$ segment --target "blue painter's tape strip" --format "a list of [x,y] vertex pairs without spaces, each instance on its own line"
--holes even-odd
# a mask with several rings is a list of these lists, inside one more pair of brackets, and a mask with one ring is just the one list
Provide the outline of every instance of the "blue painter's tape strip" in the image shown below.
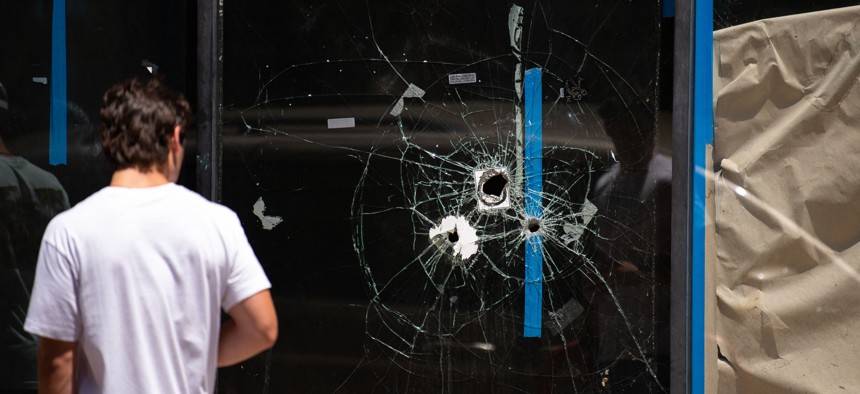
[[695,394],[705,393],[705,281],[706,165],[706,147],[714,141],[713,128],[713,0],[701,0],[695,2],[694,74],[693,133],[693,162],[694,168],[692,182],[693,215],[692,220],[692,268],[691,277],[692,281],[691,342],[691,392]]
[[[539,67],[526,70],[524,83],[525,93],[525,125],[524,148],[525,200],[525,212],[528,217],[538,219],[542,218],[542,71]],[[540,337],[542,325],[542,291],[543,277],[542,273],[543,259],[541,241],[541,235],[533,234],[527,238],[525,249],[525,310],[524,337]]]
[[675,15],[675,1],[673,0],[664,0],[663,3],[662,12],[662,16],[665,18],[674,17]]
[[55,165],[67,164],[67,89],[66,46],[66,0],[53,0],[51,65],[50,92],[51,99],[50,106],[49,165]]

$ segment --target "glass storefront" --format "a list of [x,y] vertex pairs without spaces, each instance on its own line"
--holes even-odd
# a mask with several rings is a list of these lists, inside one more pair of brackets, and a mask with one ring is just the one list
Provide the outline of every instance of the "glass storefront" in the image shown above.
[[221,374],[221,388],[230,392],[387,392],[410,393],[469,392],[661,392],[668,389],[671,150],[668,107],[660,107],[662,16],[659,2],[542,2],[531,5],[491,2],[449,2],[245,1],[224,3],[223,124],[223,202],[239,213],[250,240],[273,282],[283,338],[269,354]]
[[39,240],[49,219],[108,184],[110,173],[100,149],[98,111],[105,88],[130,76],[160,72],[197,107],[200,136],[190,129],[181,183],[235,210],[272,283],[282,333],[276,347],[242,364],[219,371],[219,393],[450,393],[840,392],[860,385],[853,371],[858,277],[855,215],[860,187],[851,158],[857,151],[858,8],[848,1],[787,2],[722,0],[678,4],[676,18],[671,18],[672,2],[524,2],[310,1],[228,0],[206,12],[204,2],[107,3],[84,0],[38,1],[0,4],[0,327],[0,390],[34,390],[36,339],[22,330]]

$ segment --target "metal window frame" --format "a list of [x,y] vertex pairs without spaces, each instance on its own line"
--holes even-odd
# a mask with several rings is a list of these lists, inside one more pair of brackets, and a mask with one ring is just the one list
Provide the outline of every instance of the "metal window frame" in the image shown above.
[[222,156],[221,133],[222,70],[223,62],[221,55],[223,48],[223,0],[197,0],[197,93],[197,156],[196,160],[197,190],[200,194],[212,201],[220,202],[222,197],[221,190],[221,176]]
[[674,44],[673,109],[672,132],[672,245],[671,266],[670,369],[670,393],[691,393],[691,344],[689,339],[691,331],[691,231],[691,195],[692,175],[691,138],[693,127],[692,117],[693,69],[694,17],[695,1],[676,1]]
[[713,0],[677,1],[675,27],[673,113],[673,176],[672,249],[671,372],[671,393],[705,393],[705,233],[705,157],[707,144],[713,143]]

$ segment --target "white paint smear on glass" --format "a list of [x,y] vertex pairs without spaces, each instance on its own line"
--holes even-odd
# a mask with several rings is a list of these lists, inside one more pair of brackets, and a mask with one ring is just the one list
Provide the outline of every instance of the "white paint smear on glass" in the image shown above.
[[268,230],[272,230],[276,226],[283,222],[283,219],[279,216],[265,216],[265,204],[261,196],[255,203],[253,207],[253,213],[261,222],[263,229]]
[[405,103],[404,98],[421,98],[425,93],[425,91],[414,84],[410,83],[405,92],[401,96],[390,113],[393,116],[397,116],[401,114],[404,108]]
[[477,246],[478,237],[476,231],[463,216],[448,216],[442,220],[440,225],[430,230],[429,235],[431,241],[435,238],[439,236],[449,237],[449,234],[457,234],[457,241],[453,243],[454,255],[459,257],[465,260],[477,253],[478,245]]

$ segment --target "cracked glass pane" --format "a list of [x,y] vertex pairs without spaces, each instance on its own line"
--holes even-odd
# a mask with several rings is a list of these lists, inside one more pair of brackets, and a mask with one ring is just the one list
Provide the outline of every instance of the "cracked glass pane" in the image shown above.
[[243,365],[222,372],[219,385],[227,392],[322,392],[361,393],[518,392],[662,392],[668,390],[669,226],[671,163],[658,109],[661,8],[659,2],[536,2],[532,4],[466,2],[251,1],[224,5],[223,201],[239,213],[251,241],[273,283],[283,333],[275,349]]

